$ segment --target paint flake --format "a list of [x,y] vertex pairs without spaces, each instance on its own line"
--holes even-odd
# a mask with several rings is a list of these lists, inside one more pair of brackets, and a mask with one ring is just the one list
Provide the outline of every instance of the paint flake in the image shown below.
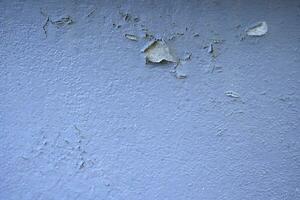
[[143,50],[142,50],[146,55],[146,63],[160,63],[164,61],[169,62],[177,63],[178,61],[175,56],[172,55],[168,46],[164,40],[156,40],[152,42]]
[[50,20],[50,19],[48,16],[43,26],[43,29],[46,37],[47,39],[48,33],[47,35],[48,31],[48,27]]
[[185,64],[184,60],[183,63],[180,59],[176,64],[173,70],[169,71],[174,74],[174,76],[178,79],[183,79],[187,78],[187,76],[184,69],[183,64],[184,62]]
[[259,22],[253,25],[246,30],[247,35],[250,36],[262,36],[266,34],[268,30],[268,27],[266,22],[264,21],[260,22]]
[[94,10],[90,11],[88,15],[87,16],[87,17],[91,17],[94,13],[96,10],[97,9],[92,9]]
[[138,37],[136,35],[130,34],[125,34],[125,37],[130,40],[133,41],[138,41]]
[[187,78],[187,75],[184,73],[180,72],[176,70],[175,75],[177,79],[183,79]]
[[183,60],[186,61],[191,59],[192,55],[193,54],[189,52],[185,52],[184,55]]
[[170,70],[170,73],[174,74],[174,76],[178,79],[183,79],[187,78],[187,75],[181,71],[179,70],[175,67],[173,70]]
[[208,47],[208,53],[211,53],[211,55],[214,51],[213,44],[211,42]]
[[150,41],[155,40],[155,36],[153,34],[146,32],[143,37],[145,39]]
[[73,19],[69,16],[65,16],[67,17],[63,17],[55,21],[51,21],[51,23],[55,25],[59,28],[64,26],[66,25],[70,25],[74,23]]
[[232,98],[240,98],[240,96],[237,92],[231,91],[227,91],[226,90],[225,95]]

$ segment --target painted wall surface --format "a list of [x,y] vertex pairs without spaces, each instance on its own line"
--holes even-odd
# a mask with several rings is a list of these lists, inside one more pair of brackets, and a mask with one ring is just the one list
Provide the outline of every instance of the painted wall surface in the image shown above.
[[[94,199],[117,200],[155,200],[217,200],[300,200],[300,101],[300,2],[296,0],[249,1],[245,0],[211,1],[160,0],[150,1],[60,1],[0,0],[0,200],[90,200]],[[184,79],[177,79],[172,72],[174,64],[146,64],[142,50],[148,39],[142,37],[145,33],[164,39],[178,58],[184,59],[191,52],[191,57],[184,62],[180,70],[188,76]],[[261,37],[250,37],[245,35],[245,28],[258,21],[266,21],[269,28],[267,34]],[[138,35],[138,42],[125,39],[124,34]],[[213,42],[216,55],[209,54],[206,46]],[[232,90],[240,97],[234,98],[224,94]]]

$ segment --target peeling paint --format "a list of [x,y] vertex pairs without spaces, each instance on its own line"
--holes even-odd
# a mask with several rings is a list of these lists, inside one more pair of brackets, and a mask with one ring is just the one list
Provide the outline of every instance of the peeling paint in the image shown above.
[[176,63],[178,61],[174,55],[171,52],[168,46],[164,40],[156,40],[148,44],[146,48],[142,50],[146,55],[145,60],[146,58],[146,63],[159,63],[163,62],[163,61]]
[[[290,200],[299,199],[299,135],[300,89],[299,76],[299,41],[300,25],[299,2],[295,0],[250,2],[245,0],[183,1],[176,0],[156,1],[66,1],[0,0],[0,7],[0,98],[0,157],[0,200],[52,200],[60,199],[89,200],[98,199],[117,200],[128,199],[133,200],[142,199],[161,200],[170,199],[197,200],[201,199],[248,200]],[[163,48],[163,56],[156,53],[154,63],[145,66],[146,52],[138,52],[149,41],[165,41],[167,48]],[[270,29],[262,38],[251,37],[246,34],[246,23],[260,19],[266,20]],[[138,42],[128,41],[124,34],[132,34],[138,36]],[[68,25],[70,20],[61,18],[69,16],[75,23]],[[59,21],[60,27],[50,21]],[[129,15],[119,15],[120,10]],[[247,38],[240,42],[240,36]]]
[[237,92],[231,91],[227,91],[226,90],[225,95],[232,98],[240,98],[240,96]]
[[67,16],[62,17],[59,19],[55,20],[51,20],[51,23],[57,27],[58,28],[64,27],[64,26],[73,24],[74,22],[74,21],[71,17],[67,15]]
[[248,36],[262,36],[266,34],[268,30],[268,26],[266,22],[264,21],[260,22],[258,22],[247,29],[246,32]]
[[129,40],[134,41],[138,41],[138,36],[131,34],[125,34],[125,37]]

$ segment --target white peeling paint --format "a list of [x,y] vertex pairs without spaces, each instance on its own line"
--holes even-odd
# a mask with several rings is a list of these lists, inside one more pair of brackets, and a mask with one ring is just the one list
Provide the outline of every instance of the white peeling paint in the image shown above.
[[250,27],[248,28],[246,32],[248,36],[262,36],[266,34],[268,30],[268,26],[266,22],[264,21],[260,22],[258,22]]
[[152,42],[142,51],[146,54],[146,63],[150,62],[155,63],[160,63],[163,61],[171,62],[175,63],[179,61],[178,60],[171,52],[168,46],[164,40],[156,40]]

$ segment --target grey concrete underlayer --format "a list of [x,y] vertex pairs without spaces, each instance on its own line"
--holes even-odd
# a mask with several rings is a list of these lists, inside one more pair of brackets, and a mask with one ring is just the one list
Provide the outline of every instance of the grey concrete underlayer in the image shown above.
[[[300,127],[299,123],[300,51],[300,2],[295,0],[248,1],[244,0],[212,1],[157,0],[152,1],[60,1],[0,0],[0,11],[0,199],[7,200],[76,200],[104,199],[109,200],[135,199],[164,200],[205,200],[293,200],[300,199]],[[144,55],[140,51],[148,41],[142,37],[146,32],[166,41],[178,58],[184,58],[185,54],[192,53],[191,59],[184,62],[180,69],[188,77],[179,80],[172,74],[173,64],[146,65]],[[269,28],[264,37],[245,37],[245,28],[259,21],[266,21]],[[206,48],[210,43],[214,44],[216,56],[211,56]],[[126,39],[124,34],[134,34],[140,38],[137,42]],[[239,99],[224,95],[228,90],[239,94]]]

